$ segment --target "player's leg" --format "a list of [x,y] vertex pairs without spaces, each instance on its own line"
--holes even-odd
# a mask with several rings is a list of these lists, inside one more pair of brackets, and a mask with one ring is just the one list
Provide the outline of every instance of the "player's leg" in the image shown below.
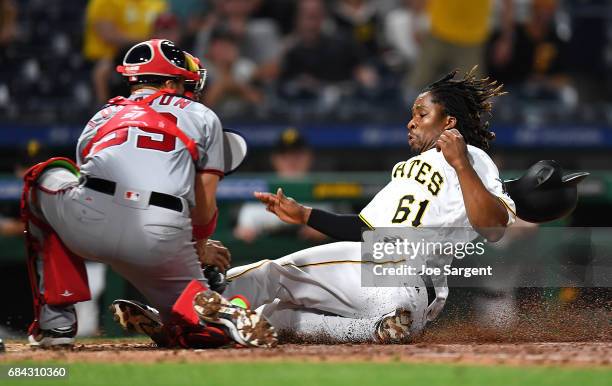
[[263,313],[283,337],[283,335],[290,339],[297,339],[306,341],[310,343],[364,343],[376,341],[375,334],[375,328],[378,318],[351,318],[328,314],[315,310],[304,309],[278,308],[274,310],[268,310],[269,306],[264,306]]
[[28,254],[28,264],[35,305],[35,320],[30,329],[30,340],[32,345],[41,346],[69,345],[73,343],[76,332],[76,316],[73,303],[90,298],[83,260],[66,248],[61,238],[66,225],[63,220],[66,199],[78,184],[78,172],[76,166],[67,160],[55,159],[31,168],[26,175],[23,199],[23,206],[28,231],[26,239]]
[[481,77],[485,68],[484,57],[485,59],[484,50],[484,44],[475,44],[473,45],[469,45],[451,46],[449,53],[448,59],[450,62],[451,66],[448,70],[458,69],[462,73],[467,73],[475,66],[477,66],[474,75],[477,77]]
[[[339,343],[364,343],[374,341],[380,343],[404,343],[410,341],[421,332],[425,325],[425,313],[427,306],[427,297],[425,288],[417,292],[413,287],[396,291],[390,288],[386,297],[389,308],[394,310],[386,314],[373,317],[352,318],[325,313],[319,310],[299,308],[277,301],[264,306],[262,312],[279,332],[312,342]],[[402,293],[405,289],[406,294]]]
[[[269,303],[277,299],[293,308],[309,309],[350,318],[376,318],[394,311],[401,306],[416,311],[420,306],[422,296],[427,301],[424,287],[421,295],[412,293],[410,287],[406,287],[400,282],[394,287],[363,287],[362,280],[361,244],[354,242],[339,242],[306,249],[273,261],[264,261],[233,269],[228,272],[229,283],[225,293],[230,296],[239,292],[251,296],[250,300],[253,308]],[[416,285],[423,284],[417,276]]]
[[[106,262],[132,283],[168,316],[171,306],[192,279],[204,281],[191,240],[188,216],[160,208],[153,209],[168,212],[162,220],[151,211],[117,205],[113,196],[78,186],[78,178],[69,171],[61,168],[54,168],[40,174],[36,182],[35,198],[30,206],[36,219],[41,220],[31,224],[30,233],[38,245],[48,244],[49,233],[56,234],[61,240],[60,245],[70,254],[75,253],[84,258]],[[57,293],[57,289],[66,286],[66,277],[49,275],[63,270],[48,270],[50,264],[58,260],[52,252],[52,259],[39,259],[37,265],[39,278],[38,286],[42,301],[38,308],[39,315],[37,325],[42,332],[61,329],[75,333],[76,320],[72,304],[87,298],[70,299],[71,289]],[[48,295],[55,295],[61,302],[48,301]]]
[[[171,317],[172,306],[192,280],[198,281],[201,285],[206,286],[206,281],[192,245],[187,244],[182,246],[177,245],[176,250],[161,258],[152,251],[143,251],[137,259],[126,259],[127,255],[110,263],[113,270],[132,284],[146,298],[150,305],[158,309],[162,322],[168,322]],[[151,257],[150,263],[144,264],[140,256]],[[158,264],[149,264],[154,262]]]
[[444,72],[445,62],[447,61],[448,45],[430,34],[425,37],[420,56],[415,65],[414,69],[407,78],[407,86],[412,90],[416,91],[421,89],[426,85],[434,81]]
[[[204,347],[217,346],[219,342],[218,335],[224,333],[239,344],[250,346],[268,346],[273,339],[268,339],[264,342],[256,338],[256,334],[244,334],[250,326],[263,334],[274,331],[265,320],[260,318],[259,314],[249,310],[236,308],[225,299],[207,290],[206,282],[192,239],[189,215],[164,209],[149,207],[150,209],[134,217],[125,213],[116,215],[124,221],[123,236],[119,243],[116,254],[111,264],[113,269],[133,284],[159,312],[159,321],[167,327],[178,326],[181,333],[172,338],[180,338],[179,344],[183,347]],[[214,337],[210,335],[210,328],[202,327],[200,321],[205,321],[209,326],[213,325],[221,329]],[[194,309],[194,304],[202,307]]]
[[[354,288],[360,286],[359,266],[360,262],[360,243],[344,242],[338,242],[306,249],[276,260],[266,260],[249,265],[234,268],[229,271],[227,275],[229,282],[224,294],[231,296],[238,294],[245,294],[250,302],[252,307],[256,308],[279,298],[283,301],[302,307],[315,309],[336,314],[353,315],[360,307],[355,307],[352,297]],[[316,266],[322,269],[313,274],[310,268]],[[328,273],[320,275],[324,270]]]
[[264,261],[233,269],[228,272],[229,284],[226,293],[230,296],[236,291],[252,294],[254,308],[263,305],[264,312],[276,328],[312,338],[318,338],[321,334],[337,341],[367,341],[377,334],[385,341],[403,341],[419,333],[425,325],[425,313],[428,303],[426,288],[420,277],[413,278],[415,286],[403,286],[401,280],[393,287],[363,287],[362,282],[361,243],[342,242],[307,249],[273,261]]

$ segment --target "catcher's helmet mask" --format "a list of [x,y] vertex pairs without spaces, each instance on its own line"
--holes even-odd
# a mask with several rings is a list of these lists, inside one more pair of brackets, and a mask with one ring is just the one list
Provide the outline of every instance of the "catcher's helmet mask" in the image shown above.
[[154,83],[160,83],[169,78],[172,79],[182,78],[186,81],[198,82],[200,78],[197,64],[194,62],[192,57],[179,48],[172,41],[161,39],[154,39],[139,43],[129,49],[124,58],[123,65],[117,66],[116,70],[124,76],[127,77],[130,84]]
[[531,166],[524,175],[517,179],[505,181],[504,188],[515,202],[517,210],[517,216],[526,221],[536,223],[551,221],[561,218],[571,213],[576,206],[578,197],[577,185],[590,174],[586,172],[572,173],[564,176],[562,167],[555,160],[542,160]]
[[200,60],[196,57],[185,51],[185,55],[188,68],[189,69],[197,74],[198,79],[195,81],[189,79],[185,81],[186,90],[191,92],[195,94],[199,94],[203,91],[207,77],[207,70],[202,67]]

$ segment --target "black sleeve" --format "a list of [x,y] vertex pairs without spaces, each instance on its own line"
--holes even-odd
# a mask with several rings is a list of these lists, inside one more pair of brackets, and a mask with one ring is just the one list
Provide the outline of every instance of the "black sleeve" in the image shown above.
[[340,215],[317,209],[312,209],[307,225],[330,237],[334,238],[340,241],[361,241],[361,234],[362,228],[367,228],[366,224],[356,215]]

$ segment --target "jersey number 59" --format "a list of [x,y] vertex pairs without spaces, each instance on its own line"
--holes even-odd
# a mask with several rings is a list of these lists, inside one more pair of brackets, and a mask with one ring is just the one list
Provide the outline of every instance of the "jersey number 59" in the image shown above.
[[[139,134],[137,138],[136,148],[145,149],[167,152],[170,152],[174,150],[176,145],[176,136],[158,129],[150,128],[140,128],[140,130],[146,133],[154,134],[161,139],[156,139],[151,136],[144,134]],[[110,133],[95,144],[89,154],[90,156],[108,147],[121,145],[128,141],[128,128],[126,127]],[[175,124],[177,123],[177,117],[171,113],[167,112],[162,112],[161,115]]]
[[[413,195],[404,195],[400,200],[396,211],[393,217],[392,222],[394,224],[400,224],[405,222],[408,218],[411,212],[411,208],[414,208],[415,198]],[[429,200],[425,200],[418,202],[418,210],[411,224],[413,227],[417,227],[421,225],[421,220],[429,204]]]

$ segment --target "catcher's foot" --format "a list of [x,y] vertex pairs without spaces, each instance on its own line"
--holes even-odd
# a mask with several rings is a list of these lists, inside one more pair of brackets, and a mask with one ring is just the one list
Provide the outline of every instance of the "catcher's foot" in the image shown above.
[[76,324],[68,327],[61,327],[45,330],[40,329],[35,333],[28,336],[29,345],[33,348],[54,349],[63,349],[61,348],[69,349],[73,347],[75,342],[75,337],[77,332],[77,328]]
[[260,347],[274,347],[277,343],[277,335],[274,329],[264,317],[252,310],[240,307],[231,303],[219,294],[211,290],[207,290],[199,293],[194,297],[194,309],[201,321],[210,324],[215,324],[222,328],[234,341],[243,346]]
[[377,322],[375,330],[375,339],[380,343],[388,344],[409,343],[411,339],[411,328],[413,320],[409,310],[398,308],[397,310],[387,315]]
[[130,300],[118,299],[113,302],[110,307],[114,320],[126,331],[147,335],[156,343],[161,346],[167,345],[167,337],[163,330],[163,325],[158,311],[154,308],[137,301]]

